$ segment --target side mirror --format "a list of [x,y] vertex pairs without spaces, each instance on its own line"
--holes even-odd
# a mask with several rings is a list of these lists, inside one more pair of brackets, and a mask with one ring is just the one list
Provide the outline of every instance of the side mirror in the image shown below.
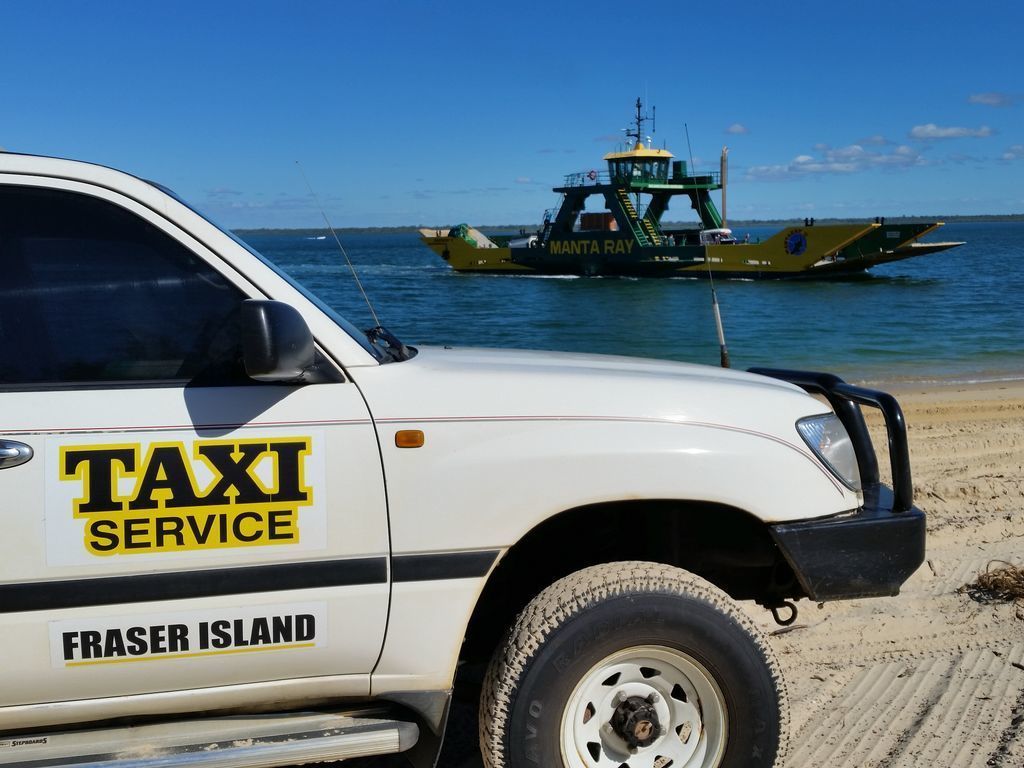
[[306,374],[315,368],[315,349],[312,334],[302,315],[293,307],[279,301],[249,299],[244,301],[241,308],[242,346],[245,369],[248,376],[258,381],[277,382],[300,382],[306,380]]

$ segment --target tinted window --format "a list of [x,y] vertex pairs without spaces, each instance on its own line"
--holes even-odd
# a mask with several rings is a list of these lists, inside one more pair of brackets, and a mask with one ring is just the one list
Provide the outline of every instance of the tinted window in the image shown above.
[[238,311],[243,295],[183,245],[132,213],[99,198],[56,190],[0,186],[0,386],[109,384],[118,382],[187,383],[212,386],[254,382],[245,376],[241,361]]

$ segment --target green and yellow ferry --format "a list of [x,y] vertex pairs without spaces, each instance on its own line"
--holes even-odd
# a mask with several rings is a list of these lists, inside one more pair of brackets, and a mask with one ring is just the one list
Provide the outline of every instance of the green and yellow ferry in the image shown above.
[[[916,242],[943,222],[885,224],[884,219],[858,224],[818,225],[806,218],[803,226],[791,226],[758,243],[736,241],[710,195],[724,189],[725,153],[720,171],[693,173],[670,152],[644,143],[642,129],[645,117],[639,98],[636,103],[635,130],[626,132],[633,148],[605,155],[607,169],[570,174],[555,192],[562,195],[560,206],[545,213],[542,226],[535,232],[514,237],[490,237],[465,224],[449,229],[419,229],[423,242],[457,271],[520,274],[659,277],[727,277],[748,279],[843,276],[860,273],[874,266],[962,245],[958,242]],[[697,227],[672,229],[660,223],[674,196],[684,196],[701,219]],[[604,212],[586,212],[586,202],[590,197],[603,196]]]

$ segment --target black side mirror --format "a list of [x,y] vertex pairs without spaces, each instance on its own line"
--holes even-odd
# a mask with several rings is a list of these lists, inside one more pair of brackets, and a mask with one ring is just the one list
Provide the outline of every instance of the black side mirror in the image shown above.
[[247,375],[255,380],[273,382],[302,382],[310,379],[306,375],[314,370],[316,359],[313,337],[302,315],[292,306],[278,301],[247,299],[242,303],[241,314],[243,359]]

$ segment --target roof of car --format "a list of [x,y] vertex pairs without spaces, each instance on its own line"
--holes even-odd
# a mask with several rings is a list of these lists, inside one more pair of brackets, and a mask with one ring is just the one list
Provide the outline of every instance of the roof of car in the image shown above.
[[0,155],[0,182],[11,181],[2,177],[20,175],[52,178],[83,182],[116,190],[151,205],[156,204],[165,194],[156,184],[119,170],[98,164],[62,158],[2,151]]

